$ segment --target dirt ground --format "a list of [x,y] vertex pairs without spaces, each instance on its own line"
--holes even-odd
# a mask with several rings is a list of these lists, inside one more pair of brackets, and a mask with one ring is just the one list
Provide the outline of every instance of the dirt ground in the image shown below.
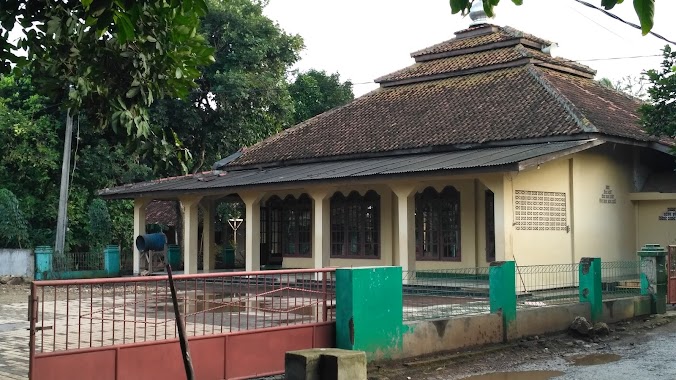
[[[418,380],[450,380],[461,379],[474,375],[496,372],[519,370],[559,370],[568,365],[572,365],[576,359],[590,355],[603,354],[616,354],[620,356],[630,356],[631,351],[641,350],[643,344],[647,343],[656,336],[676,334],[676,311],[672,308],[667,314],[640,318],[609,325],[611,331],[609,335],[594,338],[575,336],[564,333],[542,336],[531,337],[507,344],[486,346],[473,350],[466,350],[406,360],[371,363],[368,372],[370,380],[391,380],[395,379]],[[624,377],[614,377],[619,380]]]

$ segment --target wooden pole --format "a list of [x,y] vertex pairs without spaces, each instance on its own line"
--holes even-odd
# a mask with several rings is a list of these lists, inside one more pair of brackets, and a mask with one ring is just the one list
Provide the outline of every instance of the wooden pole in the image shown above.
[[186,375],[187,380],[193,380],[195,379],[192,365],[185,331],[184,322],[179,310],[175,288],[170,264],[166,263],[166,267],[174,310],[176,323],[178,331],[180,346],[182,354]]
[[62,166],[59,203],[58,208],[58,214],[55,245],[54,249],[55,253],[64,253],[66,232],[67,228],[67,210],[70,174],[71,150],[71,145],[73,129],[73,118],[69,110],[67,111],[66,128],[64,142]]

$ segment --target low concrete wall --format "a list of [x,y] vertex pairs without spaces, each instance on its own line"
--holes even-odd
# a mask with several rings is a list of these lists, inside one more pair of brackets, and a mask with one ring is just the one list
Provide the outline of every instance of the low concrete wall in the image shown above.
[[[391,355],[393,358],[414,357],[429,354],[455,350],[488,344],[501,343],[503,339],[503,329],[502,318],[500,314],[483,314],[477,315],[458,317],[443,320],[425,321],[404,325],[403,342],[402,351]],[[589,303],[572,304],[524,309],[517,310],[516,327],[515,332],[507,339],[512,340],[527,336],[540,335],[559,332],[567,330],[574,317],[581,316],[591,320]],[[614,300],[607,300],[603,302],[603,322],[612,323],[644,315],[650,314],[650,297],[644,296],[633,297]]]
[[607,323],[613,323],[643,315],[648,315],[651,313],[650,296],[637,296],[635,297],[618,299],[614,300],[607,300],[603,302],[603,321]]
[[18,276],[32,278],[34,274],[33,255],[33,251],[29,249],[0,249],[0,276]]
[[403,351],[400,357],[413,357],[433,353],[453,350],[486,344],[502,342],[502,317],[498,314],[484,314],[471,316],[457,317],[445,320],[425,321],[405,326],[409,330],[403,334]]
[[586,303],[573,304],[556,306],[551,306],[528,309],[517,309],[516,328],[515,336],[510,336],[509,339],[515,339],[527,336],[531,336],[557,332],[566,330],[577,315],[584,317],[590,321],[590,305]]

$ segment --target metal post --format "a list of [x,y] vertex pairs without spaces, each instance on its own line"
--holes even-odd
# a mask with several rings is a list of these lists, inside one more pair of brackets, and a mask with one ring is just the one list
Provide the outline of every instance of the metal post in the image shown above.
[[62,167],[58,213],[55,247],[55,253],[64,253],[67,224],[67,209],[69,185],[69,180],[71,156],[71,145],[73,129],[73,119],[70,113],[70,110],[67,111],[66,130],[64,139],[64,143]]
[[180,346],[182,354],[187,380],[193,380],[195,379],[188,346],[185,330],[184,322],[179,310],[177,299],[171,268],[171,267],[168,263],[166,266],[170,288],[172,300],[175,316],[179,337]]
[[30,324],[29,329],[29,379],[33,379],[34,370],[33,370],[35,358],[36,344],[35,346],[36,323],[38,311],[37,310],[38,305],[37,294],[37,288],[34,282],[31,285],[31,290],[29,302],[29,320]]

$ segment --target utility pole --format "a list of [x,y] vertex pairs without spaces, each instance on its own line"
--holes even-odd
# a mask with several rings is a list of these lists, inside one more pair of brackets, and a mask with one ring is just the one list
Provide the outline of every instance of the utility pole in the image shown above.
[[73,127],[73,120],[70,109],[67,110],[66,129],[64,141],[64,147],[62,167],[60,188],[60,192],[58,214],[55,247],[54,249],[55,253],[64,253],[67,224],[67,209],[69,190],[69,180],[71,156],[71,146]]

